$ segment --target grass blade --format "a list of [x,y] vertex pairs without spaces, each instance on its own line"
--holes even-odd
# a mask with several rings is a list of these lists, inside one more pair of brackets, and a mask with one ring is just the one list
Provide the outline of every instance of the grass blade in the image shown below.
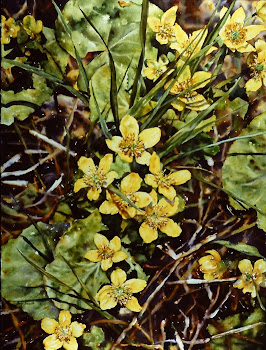
[[115,187],[113,185],[109,185],[108,188],[109,191],[115,194],[121,198],[122,200],[126,202],[130,205],[136,209],[140,212],[144,212],[136,206],[129,198]]

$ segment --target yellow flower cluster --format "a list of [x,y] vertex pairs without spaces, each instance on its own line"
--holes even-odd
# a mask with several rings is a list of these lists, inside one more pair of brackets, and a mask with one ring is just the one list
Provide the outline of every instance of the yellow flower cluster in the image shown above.
[[5,16],[1,15],[1,33],[2,31],[1,38],[1,44],[9,44],[11,39],[12,38],[16,38],[20,29],[21,28],[17,25],[16,24],[14,19],[10,17],[11,18],[6,19]]
[[204,279],[206,280],[210,280],[222,278],[223,275],[226,270],[226,267],[224,263],[221,258],[220,254],[215,250],[209,250],[205,252],[210,254],[199,259],[200,269],[201,271],[204,275]]

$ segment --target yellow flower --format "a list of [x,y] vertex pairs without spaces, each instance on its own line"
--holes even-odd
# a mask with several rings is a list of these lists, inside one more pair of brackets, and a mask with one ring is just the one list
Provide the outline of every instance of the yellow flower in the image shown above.
[[43,24],[41,20],[37,20],[37,22],[34,17],[30,15],[28,15],[23,18],[23,25],[22,23],[23,28],[30,37],[32,39],[34,39],[36,35],[40,33],[41,32],[43,28]]
[[[142,180],[137,173],[131,173],[121,180],[121,187],[120,189],[122,193],[128,197],[130,201],[134,203],[138,208],[143,208],[147,206],[151,202],[151,198],[149,194],[144,192],[138,191],[140,189]],[[106,196],[107,194],[107,200],[100,205],[99,211],[104,214],[111,214],[111,215],[119,213],[122,217],[124,219],[132,218],[137,214],[138,210],[130,205],[130,204],[123,200],[117,195],[107,190]]]
[[[199,111],[203,110],[209,107],[209,104],[202,94],[198,94],[195,90],[203,87],[208,84],[212,74],[210,72],[198,71],[191,77],[190,67],[187,64],[186,66],[175,82],[170,91],[170,94],[179,94],[185,90],[191,89],[185,93],[177,98],[171,105],[176,109],[182,111],[185,107],[192,110]],[[172,81],[170,81],[165,85],[165,89],[168,88]],[[179,62],[178,66],[184,63]],[[197,86],[192,87],[197,84]]]
[[101,262],[101,266],[103,271],[107,271],[108,269],[112,267],[113,263],[116,263],[124,260],[127,258],[127,254],[121,250],[121,242],[120,237],[116,236],[110,241],[104,236],[98,233],[94,234],[94,242],[98,250],[91,250],[86,253],[84,257],[92,262]]
[[259,1],[256,7],[257,15],[265,24],[266,22],[266,1]]
[[178,205],[179,201],[177,197],[175,199],[173,205],[167,201],[163,198],[158,201],[156,192],[153,189],[150,194],[152,198],[152,205],[145,208],[144,221],[141,225],[139,231],[140,235],[145,243],[150,243],[158,238],[158,229],[169,236],[174,237],[178,237],[181,233],[181,229],[179,225],[168,217],[175,215],[178,211]]
[[167,70],[167,65],[169,62],[168,58],[164,55],[161,55],[158,61],[148,59],[146,63],[147,63],[148,68],[145,68],[143,71],[144,75],[149,79],[155,81]]
[[41,328],[47,333],[52,335],[45,338],[43,342],[45,349],[50,350],[54,350],[58,349],[62,347],[67,350],[74,350],[78,349],[78,344],[76,338],[82,335],[86,327],[84,324],[76,322],[71,322],[71,315],[69,311],[62,310],[59,315],[59,324],[56,320],[49,318],[44,318],[41,323]]
[[176,29],[177,24],[175,24],[176,16],[176,12],[178,8],[178,6],[174,6],[164,13],[160,21],[158,18],[154,17],[149,17],[148,20],[148,24],[151,29],[155,32],[156,32],[156,40],[161,44],[167,44],[172,42],[175,41],[176,37]]
[[78,192],[80,189],[88,187],[88,191],[87,196],[89,200],[97,200],[103,188],[107,188],[114,180],[119,175],[114,171],[109,172],[113,159],[112,154],[107,154],[100,160],[99,167],[95,166],[94,162],[92,158],[81,157],[78,162],[79,169],[81,169],[84,173],[84,177],[76,181],[74,188],[74,192]]
[[111,280],[112,284],[105,286],[98,291],[96,298],[100,303],[100,308],[103,310],[114,308],[118,304],[127,308],[132,311],[138,312],[142,309],[138,302],[137,298],[131,295],[142,291],[146,286],[146,281],[137,278],[126,280],[126,273],[121,269],[117,269],[111,273]]
[[145,149],[152,147],[159,142],[161,135],[161,130],[157,127],[146,129],[139,133],[139,128],[137,120],[131,116],[127,114],[122,120],[120,126],[120,130],[123,137],[117,136],[112,137],[112,139],[107,139],[106,141],[108,148],[118,153],[121,159],[127,162],[132,163],[134,156],[137,163],[149,165],[150,157],[151,156],[149,152],[145,151]]
[[262,87],[263,83],[266,87],[266,44],[263,40],[259,39],[255,44],[256,52],[257,53],[253,52],[248,56],[247,63],[248,65],[251,70],[251,74],[252,78],[245,83],[246,91],[256,91]]
[[158,188],[158,192],[164,195],[168,200],[172,201],[176,195],[176,191],[173,186],[184,184],[186,182],[191,179],[191,174],[188,170],[184,170],[173,172],[169,172],[171,173],[165,176],[165,170],[162,170],[160,164],[160,159],[154,151],[151,157],[149,169],[152,174],[147,174],[144,179],[145,183],[155,188],[159,187]]
[[[189,57],[192,57],[200,51],[205,40],[207,35],[207,30],[204,31],[204,28],[193,32],[189,37],[186,32],[182,29],[180,25],[177,25],[176,30],[176,41],[170,45],[170,48],[176,50],[179,55],[183,52],[181,59],[185,59]],[[210,54],[212,52],[217,49],[216,47],[212,47],[207,51],[206,55]]]
[[266,287],[266,274],[265,276],[266,268],[266,262],[262,259],[256,261],[253,268],[252,264],[251,264],[250,260],[246,259],[244,259],[239,262],[238,267],[242,274],[240,278],[234,283],[234,287],[239,289],[243,289],[243,293],[247,293],[247,292],[251,293],[251,297],[256,297],[256,289],[259,289],[260,286],[265,287]]
[[1,28],[2,32],[1,39],[1,44],[9,44],[11,39],[12,38],[16,38],[19,30],[20,30],[20,28],[19,26],[15,24],[15,20],[11,17],[7,20],[6,20],[5,16],[1,15]]
[[[239,7],[233,14],[232,17],[229,15],[226,21],[219,34],[225,45],[232,51],[238,51],[243,53],[246,52],[250,52],[255,51],[254,47],[250,44],[247,41],[252,39],[262,31],[266,30],[266,25],[253,25],[245,26],[245,13],[243,7]],[[227,10],[227,8],[223,7],[220,13],[220,18],[222,18]]]
[[204,272],[204,279],[206,280],[210,280],[222,278],[223,275],[226,270],[226,268],[223,262],[219,253],[215,250],[209,250],[205,252],[210,254],[211,255],[207,255],[199,259],[200,269],[203,274]]

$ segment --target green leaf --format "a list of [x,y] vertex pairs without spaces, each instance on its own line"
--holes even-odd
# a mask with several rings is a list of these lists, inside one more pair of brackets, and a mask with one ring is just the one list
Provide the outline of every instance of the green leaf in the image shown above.
[[239,97],[238,97],[231,101],[230,100],[229,106],[232,110],[233,113],[240,116],[243,120],[244,119],[249,107],[249,103],[248,102],[244,100]]
[[[35,269],[31,264],[27,262],[19,252],[20,250],[30,260],[43,269],[48,262],[37,252],[39,251],[46,255],[46,250],[39,232],[34,226],[30,226],[22,232],[18,238],[10,240],[7,244],[2,247],[2,261],[3,265],[2,272],[2,296],[13,304],[17,305],[35,319],[39,320],[45,317],[57,318],[58,314],[58,310],[51,300],[47,300],[47,295],[43,281],[43,277],[42,273]],[[54,245],[59,236],[66,230],[67,225],[63,224],[59,224],[52,226],[41,223],[37,223],[38,229],[42,231],[49,239],[50,245]],[[22,300],[30,300],[24,302]],[[28,240],[31,244],[27,243]],[[36,250],[32,247],[36,247]]]
[[[258,211],[258,226],[266,232],[266,222],[265,218],[266,214],[266,197],[263,189],[266,189],[266,176],[265,172],[266,166],[266,159],[265,155],[266,143],[266,112],[254,118],[253,120],[248,126],[248,127],[241,132],[240,136],[247,136],[254,133],[264,133],[255,137],[243,138],[235,141],[230,148],[222,170],[222,178],[224,188],[247,202],[251,203]],[[237,209],[241,209],[234,202],[230,203]]]
[[90,332],[83,334],[82,338],[83,342],[83,345],[91,348],[92,350],[99,349],[101,344],[105,341],[105,336],[103,331],[102,328],[96,326],[92,326]]
[[[94,234],[107,229],[105,225],[102,224],[101,217],[97,209],[89,217],[73,222],[70,228],[61,238],[56,247],[56,256],[54,261],[50,264],[46,266],[46,271],[60,280],[72,288],[83,297],[88,299],[86,292],[71,269],[72,268],[89,290],[94,299],[102,284],[110,282],[105,273],[102,270],[100,264],[91,262],[83,257],[89,249],[95,249],[94,242]],[[84,309],[90,309],[90,306],[83,300],[72,296],[73,292],[69,292],[69,290],[61,284],[61,285],[54,279],[45,276],[45,285],[53,288],[47,288],[47,293],[50,298],[58,298],[60,302],[56,301],[55,303],[59,308],[68,309],[72,313],[80,313],[81,311],[74,306],[68,304],[75,304]],[[71,268],[64,259],[64,257],[71,266]]]
[[120,179],[125,173],[130,173],[131,171],[129,163],[124,161],[117,155],[115,159],[115,163],[114,161],[111,166],[110,171],[115,171],[118,175]]
[[249,245],[245,243],[240,242],[236,244],[232,243],[228,241],[223,240],[220,240],[213,242],[219,244],[228,248],[236,250],[242,253],[247,255],[252,256],[263,258],[265,258],[265,257],[261,255],[256,247]]

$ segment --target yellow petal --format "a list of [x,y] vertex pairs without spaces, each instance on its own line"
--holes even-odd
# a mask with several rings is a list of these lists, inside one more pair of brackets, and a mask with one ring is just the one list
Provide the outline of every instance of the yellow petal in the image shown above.
[[109,170],[113,161],[113,155],[111,154],[107,154],[100,160],[99,165],[99,170],[97,171],[104,173],[102,174],[106,174]]
[[158,215],[161,216],[172,216],[176,214],[178,210],[178,206],[179,200],[176,196],[174,203],[172,204],[167,201],[163,198],[159,200],[158,205]]
[[181,234],[182,230],[178,224],[171,219],[168,219],[167,222],[167,224],[160,228],[161,231],[171,237],[177,237]]
[[173,6],[163,14],[161,19],[161,23],[169,26],[173,26],[175,22],[176,18],[176,14],[178,7],[179,6]]
[[102,295],[109,295],[112,291],[112,289],[110,285],[105,285],[107,286],[102,287],[98,292],[96,295],[96,300],[98,300],[99,301]]
[[[189,65],[186,65],[186,66],[183,70],[181,74],[180,74],[178,78],[178,82],[182,82],[186,80],[191,78],[191,74],[190,70]],[[181,60],[179,63],[178,61],[177,67],[182,66],[183,66],[183,62]]]
[[239,262],[238,267],[241,272],[241,273],[245,274],[246,273],[252,274],[253,270],[252,264],[251,264],[250,260],[246,259],[244,259]]
[[140,192],[137,192],[133,195],[135,199],[134,203],[135,203],[138,208],[143,208],[147,206],[151,203],[152,200],[149,194],[144,192],[138,191]]
[[254,265],[254,269],[253,272],[255,273],[262,274],[266,272],[266,261],[265,261],[262,259],[258,260],[257,260]]
[[124,194],[129,193],[133,193],[137,191],[138,191],[141,186],[142,179],[141,178],[137,173],[131,173],[121,180],[121,190]]
[[153,152],[150,159],[150,164],[149,169],[152,174],[158,174],[160,171],[160,159],[158,155],[157,156],[156,152]]
[[121,241],[119,237],[117,236],[116,236],[110,241],[109,248],[116,252],[120,251],[121,247]]
[[143,141],[145,148],[149,148],[154,146],[155,145],[160,141],[161,135],[161,130],[157,127],[153,127],[155,128],[146,129],[141,132],[139,136],[139,140],[142,141]]
[[177,24],[175,27],[175,33],[177,42],[182,44],[183,43],[187,41],[188,40],[188,36],[184,30],[183,30],[181,26]]
[[149,68],[145,68],[143,71],[144,75],[149,79],[152,80],[156,78],[157,78],[156,71],[156,69],[155,68],[147,67]]
[[122,151],[118,151],[118,154],[120,158],[124,161],[129,163],[133,162],[134,157],[132,156],[134,155],[123,153]]
[[201,82],[203,82],[192,89],[195,90],[203,87],[207,85],[209,82],[212,75],[212,73],[211,72],[197,71],[193,76],[191,80],[191,85],[195,85]]
[[124,271],[121,269],[116,269],[116,270],[112,272],[111,276],[111,280],[114,286],[119,286],[123,284],[126,280],[126,276],[127,278],[125,271]]
[[247,41],[252,39],[256,36],[261,32],[266,30],[266,26],[264,25],[250,25],[245,27],[246,31],[246,35],[245,36]]
[[266,52],[266,42],[261,39],[259,39],[255,42],[255,46],[257,53],[258,51],[259,57],[261,53],[262,55],[263,53],[262,58],[264,57],[265,60]]
[[57,321],[53,319],[49,318],[44,318],[41,322],[41,327],[45,332],[49,334],[53,334],[57,326],[59,325]]
[[83,156],[79,159],[78,163],[78,167],[86,174],[91,173],[95,173],[96,169],[94,162],[92,158],[87,158]]
[[136,161],[137,163],[143,165],[147,165],[147,167],[150,163],[150,158],[151,156],[149,152],[145,151],[143,152],[142,152],[141,156],[136,157]]
[[62,310],[59,315],[59,322],[60,326],[66,327],[64,326],[69,326],[71,322],[71,313],[69,311],[63,310]]
[[87,252],[84,256],[84,258],[85,258],[91,261],[92,262],[98,262],[102,260],[98,250],[91,250]]
[[146,184],[155,188],[156,188],[158,187],[158,183],[155,176],[151,174],[147,174],[146,173],[145,178],[144,180]]
[[140,235],[145,243],[150,243],[158,238],[158,234],[157,230],[151,227],[145,222],[140,226],[140,227],[139,231]]
[[227,7],[223,6],[223,7],[220,12],[219,15],[220,19],[224,16],[228,9]]
[[101,267],[103,271],[107,271],[108,269],[112,267],[113,263],[112,258],[107,258],[109,259],[103,259],[101,263]]
[[113,298],[107,294],[105,298],[101,298],[100,301],[100,308],[103,310],[105,310],[113,308],[117,305],[117,301]]
[[120,262],[126,259],[128,258],[126,257],[128,257],[126,253],[122,251],[118,251],[113,255],[112,260],[115,264],[116,263]]
[[88,186],[88,185],[85,180],[84,178],[80,178],[82,179],[78,179],[75,183],[74,188],[74,192],[78,192],[80,189],[85,188]]
[[133,117],[129,115],[126,115],[122,120],[120,124],[120,130],[123,137],[125,139],[129,136],[134,136],[134,140],[135,142],[138,138],[139,132],[139,128],[137,120]]
[[149,194],[152,199],[152,205],[155,206],[156,205],[158,200],[157,194],[153,189]]
[[118,209],[114,203],[108,201],[104,201],[101,205],[99,209],[100,213],[104,214],[108,214],[113,215],[118,213]]
[[161,24],[160,20],[158,18],[152,17],[148,17],[148,24],[149,26],[154,32],[158,32],[160,28]]
[[90,200],[98,200],[99,196],[101,192],[101,188],[98,188],[92,187],[88,190],[87,194],[87,198]]
[[160,34],[162,33],[157,33],[156,36],[156,40],[162,45],[163,45],[167,44],[169,39],[164,35]]
[[177,171],[169,175],[168,177],[172,182],[173,185],[180,185],[185,183],[191,179],[191,173],[187,170],[179,170],[181,171]]
[[[209,107],[209,103],[207,101],[204,97],[203,95],[197,93],[197,95],[193,97],[193,100],[186,100],[186,107],[189,109],[197,111],[201,111],[206,109]],[[182,98],[179,99],[183,100]],[[185,102],[185,99],[184,100]]]
[[219,262],[221,261],[221,257],[219,253],[215,250],[209,250],[205,252],[208,253],[212,255],[215,259],[218,263]]
[[158,188],[158,192],[164,196],[171,201],[173,200],[176,195],[176,192],[173,186],[166,187],[162,185],[159,185]]
[[239,7],[233,14],[231,18],[231,23],[244,23],[246,15],[244,10],[243,7]]
[[71,327],[73,336],[77,338],[78,337],[79,337],[83,334],[84,330],[86,327],[86,325],[75,321],[71,323]]
[[78,348],[78,344],[76,338],[72,337],[70,337],[70,340],[66,342],[65,340],[63,343],[63,348],[66,350],[77,350]]
[[143,309],[142,308],[139,304],[137,298],[132,296],[128,302],[126,303],[125,307],[130,310],[135,312],[139,312]]
[[104,235],[97,233],[94,236],[94,242],[97,248],[99,249],[103,247],[108,247],[109,245],[109,241]]
[[254,47],[250,44],[249,43],[245,43],[245,44],[236,48],[237,50],[238,51],[242,53],[253,52],[255,52],[256,51]]
[[115,171],[111,171],[107,173],[106,176],[106,180],[104,184],[104,187],[108,187],[114,180],[114,179],[119,177],[117,173]]
[[262,84],[262,82],[260,78],[258,79],[253,78],[249,80],[248,80],[245,85],[246,91],[256,91],[261,88]]
[[130,293],[137,293],[141,291],[146,287],[147,283],[146,281],[136,278],[132,279],[131,279],[125,282],[124,285],[128,287],[130,289]]
[[175,99],[177,100],[173,100],[175,101],[171,103],[172,106],[179,111],[180,111],[184,110],[185,106],[185,103],[184,103],[178,99]]
[[58,340],[55,334],[53,334],[47,337],[43,340],[44,348],[48,350],[55,350],[61,348],[63,344],[60,340]]
[[106,139],[106,143],[108,148],[115,152],[118,152],[119,150],[119,145],[122,140],[123,140],[122,137],[118,136],[114,136],[110,139]]

